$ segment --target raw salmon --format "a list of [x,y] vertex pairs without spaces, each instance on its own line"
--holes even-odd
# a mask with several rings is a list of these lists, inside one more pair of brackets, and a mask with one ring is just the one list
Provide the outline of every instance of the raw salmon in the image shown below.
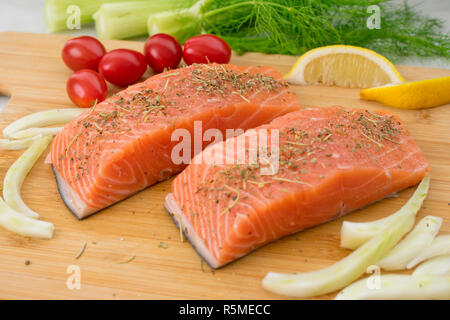
[[[325,222],[367,205],[417,183],[426,175],[430,168],[423,154],[398,117],[390,113],[361,110],[347,110],[335,107],[327,108],[305,109],[287,114],[244,134],[206,148],[197,158],[207,153],[223,161],[209,162],[195,160],[173,180],[172,193],[167,196],[165,206],[196,250],[213,269],[229,263],[259,247],[279,238]],[[260,170],[269,162],[250,163],[251,137],[260,137],[260,129],[267,130],[267,141],[278,135],[278,150],[279,168],[270,175],[262,175]],[[238,163],[238,146],[243,144],[247,147],[244,149],[246,162]]]
[[152,77],[141,83],[131,86],[92,108],[67,125],[56,137],[52,145],[51,159],[61,196],[68,207],[78,218],[82,218],[113,204],[159,181],[166,179],[182,170],[187,164],[175,164],[171,159],[171,150],[179,141],[171,141],[171,134],[177,128],[185,128],[192,134],[195,120],[202,121],[202,129],[217,128],[223,132],[227,129],[236,128],[248,129],[269,122],[279,116],[300,108],[297,97],[282,78],[281,74],[269,67],[247,67],[228,65],[209,64],[205,65],[195,65],[166,72]]

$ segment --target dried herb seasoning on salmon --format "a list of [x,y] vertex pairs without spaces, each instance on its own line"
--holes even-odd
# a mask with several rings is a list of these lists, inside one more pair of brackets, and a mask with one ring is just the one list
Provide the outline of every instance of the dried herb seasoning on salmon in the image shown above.
[[[276,239],[339,217],[383,198],[393,193],[418,183],[430,169],[428,162],[400,119],[394,114],[379,111],[351,110],[336,107],[330,108],[305,109],[287,114],[239,136],[206,148],[198,157],[205,153],[219,155],[218,161],[212,164],[194,162],[173,180],[171,195],[167,196],[165,206],[200,256],[213,268],[221,267]],[[268,164],[244,162],[244,163],[220,161],[220,157],[227,157],[231,154],[236,156],[238,146],[244,144],[246,148],[246,159],[250,159],[249,153],[253,148],[248,148],[252,136],[262,129],[268,130],[268,141],[277,131],[279,136],[278,167],[272,175],[262,174],[260,169]]]
[[[282,78],[280,73],[269,67],[245,67],[230,65],[207,64],[195,65],[170,71],[154,76],[141,83],[131,86],[83,113],[76,119],[68,124],[56,137],[52,145],[51,159],[61,196],[69,209],[79,218],[84,218],[182,170],[187,165],[174,163],[171,158],[171,150],[179,141],[171,141],[171,134],[177,128],[186,129],[193,135],[194,121],[201,121],[203,132],[210,128],[217,128],[224,134],[226,129],[248,129],[269,122],[279,116],[300,108],[297,97]],[[210,143],[203,141],[203,147]]]

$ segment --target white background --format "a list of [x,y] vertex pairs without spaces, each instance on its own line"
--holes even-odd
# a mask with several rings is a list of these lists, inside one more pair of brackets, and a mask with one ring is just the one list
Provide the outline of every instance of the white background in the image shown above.
[[[41,33],[46,33],[44,20],[43,7],[44,0],[0,0],[0,31],[17,31]],[[450,0],[411,0],[408,2],[416,6],[416,10],[419,10],[429,15],[442,19],[446,22],[447,29],[450,29]],[[450,68],[450,63],[442,59],[425,60],[407,59],[401,64],[432,67]],[[81,30],[66,32],[75,35],[84,34],[95,35],[95,29],[91,26],[85,27],[83,26]],[[0,96],[0,111],[6,104],[9,98]],[[396,1],[401,2],[401,0]]]

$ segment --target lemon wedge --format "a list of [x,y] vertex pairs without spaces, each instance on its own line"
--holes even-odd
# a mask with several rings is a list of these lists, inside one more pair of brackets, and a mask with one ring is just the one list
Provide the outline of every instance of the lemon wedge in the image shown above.
[[405,81],[392,63],[384,57],[371,50],[359,47],[342,45],[332,45],[318,48],[308,51],[299,58],[291,70],[285,76],[285,80],[294,84],[317,84],[334,85],[342,87],[361,88],[365,88],[390,84],[399,84]]
[[412,109],[429,108],[450,103],[450,76],[440,78],[404,83],[405,84],[378,87],[365,89],[360,92],[360,97],[365,100],[376,101],[391,107],[406,109]]

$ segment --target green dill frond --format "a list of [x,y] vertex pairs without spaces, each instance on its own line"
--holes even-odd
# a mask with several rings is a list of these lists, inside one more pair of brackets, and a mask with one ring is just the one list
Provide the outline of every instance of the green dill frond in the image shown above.
[[381,29],[372,29],[360,28],[367,21],[367,14],[354,14],[352,19],[346,23],[336,23],[335,26],[342,38],[342,43],[352,45],[365,47],[381,53],[393,61],[399,61],[401,58],[409,56],[426,57],[432,57],[437,56],[450,59],[450,34],[446,32],[442,20],[431,18],[424,16],[416,11],[405,1],[403,5],[395,5],[388,3],[384,3],[380,5],[381,11]]
[[[413,9],[406,1],[401,5],[393,5],[391,1],[379,0],[251,0],[206,0],[199,15],[199,22],[204,32],[215,34],[224,38],[234,50],[240,53],[248,51],[299,55],[313,48],[326,45],[339,44],[355,45],[372,49],[395,61],[406,56],[430,57],[438,56],[450,59],[450,37],[440,20],[424,16]],[[367,7],[375,4],[381,7],[381,29],[370,29],[366,27],[367,20],[371,14],[367,12]]]

